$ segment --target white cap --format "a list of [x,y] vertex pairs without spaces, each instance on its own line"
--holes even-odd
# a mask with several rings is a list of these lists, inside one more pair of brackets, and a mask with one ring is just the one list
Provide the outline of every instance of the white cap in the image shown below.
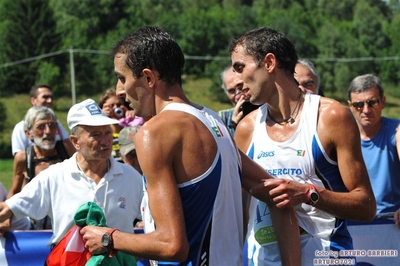
[[91,99],[88,99],[83,101],[72,106],[69,111],[67,116],[67,120],[68,126],[70,130],[78,125],[97,126],[101,126],[114,124],[118,124],[119,122],[118,120],[107,117],[105,114],[95,101]]

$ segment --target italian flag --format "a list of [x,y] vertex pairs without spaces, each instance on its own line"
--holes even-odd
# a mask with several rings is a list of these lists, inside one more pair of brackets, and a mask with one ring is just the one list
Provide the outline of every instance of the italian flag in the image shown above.
[[51,252],[50,256],[46,259],[47,266],[85,266],[86,262],[91,258],[91,254],[85,249],[82,237],[79,232],[81,228],[79,226],[75,225],[65,236],[54,248]]

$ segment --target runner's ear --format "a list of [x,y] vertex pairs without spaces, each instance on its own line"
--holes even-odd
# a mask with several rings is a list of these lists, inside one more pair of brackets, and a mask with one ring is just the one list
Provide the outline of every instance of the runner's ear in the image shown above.
[[154,86],[157,81],[158,77],[157,73],[152,70],[146,68],[142,70],[143,75],[145,76],[146,80],[147,83],[149,88],[154,88]]

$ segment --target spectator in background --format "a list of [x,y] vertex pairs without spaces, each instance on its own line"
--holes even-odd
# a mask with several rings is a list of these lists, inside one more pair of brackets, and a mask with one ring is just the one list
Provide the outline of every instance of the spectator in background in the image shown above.
[[130,125],[143,125],[143,118],[136,116],[127,108],[123,99],[116,94],[116,90],[113,88],[108,88],[101,97],[99,102],[99,106],[108,117],[114,119],[118,120],[118,123],[111,126],[113,133],[113,137],[114,139],[112,155],[117,161],[122,162],[119,152],[118,136],[123,127]]
[[52,109],[44,106],[32,106],[25,115],[24,121],[25,133],[34,145],[22,150],[15,154],[14,159],[14,175],[11,187],[8,193],[7,199],[8,198],[21,191],[22,187],[39,173],[51,165],[62,161],[70,157],[75,151],[75,150],[70,141],[62,140],[56,140],[56,134],[58,127],[56,116]]
[[[53,103],[53,98],[52,89],[50,85],[46,84],[37,84],[33,85],[30,91],[30,99],[32,106],[45,106],[52,109]],[[13,130],[11,139],[12,149],[12,153],[13,157],[18,151],[25,150],[25,148],[35,144],[26,136],[24,128],[24,121],[21,121],[15,125]],[[62,124],[57,120],[58,128],[56,134],[56,140],[65,140],[69,141],[69,134],[64,128]]]
[[318,74],[314,65],[309,59],[305,58],[300,58],[296,64],[294,76],[298,83],[301,90],[305,92],[309,92],[313,94],[318,94],[322,96],[324,96],[323,92],[320,87],[320,79]]
[[142,126],[130,126],[126,127],[121,130],[119,135],[120,155],[124,163],[133,167],[134,168],[142,175],[143,173],[139,164],[136,152],[134,141],[134,137],[141,127]]
[[362,153],[367,168],[377,204],[377,214],[392,213],[396,211],[400,206],[400,160],[399,156],[400,152],[400,132],[399,128],[400,120],[384,117],[382,115],[382,111],[385,107],[386,99],[379,77],[369,74],[365,74],[356,77],[352,80],[348,89],[348,105],[356,120],[360,132]]
[[[77,152],[71,158],[50,166],[41,172],[18,193],[0,204],[0,222],[10,218],[13,216],[19,219],[26,216],[41,219],[47,215],[51,218],[53,234],[48,244],[57,244],[74,225],[74,215],[81,205],[88,202],[95,202],[103,211],[106,219],[107,225],[125,232],[133,232],[133,223],[136,218],[141,219],[140,210],[140,205],[143,194],[143,184],[141,176],[131,167],[121,163],[117,163],[111,155],[112,145],[112,136],[110,124],[118,123],[118,121],[107,117],[93,99],[88,99],[70,107],[67,118],[69,127],[71,131],[70,139]],[[8,228],[0,227],[0,232],[5,232]]]
[[[24,126],[25,132],[28,137],[35,145],[29,146],[24,150],[17,152],[14,157],[14,164],[13,168],[14,174],[11,187],[6,198],[9,198],[15,194],[19,193],[24,186],[39,173],[53,164],[60,162],[71,157],[75,150],[70,141],[64,140],[56,140],[56,134],[58,127],[56,116],[52,109],[44,106],[33,106],[27,112],[24,119]],[[51,229],[51,222],[48,216],[43,219],[39,220],[32,219],[32,229],[40,230],[45,229]]]
[[243,113],[242,106],[246,99],[243,93],[236,94],[236,92],[240,92],[243,85],[241,81],[236,77],[234,72],[232,66],[228,66],[220,73],[222,84],[221,86],[224,91],[228,97],[234,107],[229,109],[221,110],[218,113],[218,114],[229,129],[233,137],[236,127],[239,122],[243,117]]
[[126,126],[141,126],[144,122],[143,118],[135,115],[132,109],[127,102],[119,98],[123,98],[122,96],[118,95],[116,89],[112,88],[108,88],[104,93],[100,99],[99,105],[103,110],[108,117],[113,118],[119,120],[119,125],[121,129]]

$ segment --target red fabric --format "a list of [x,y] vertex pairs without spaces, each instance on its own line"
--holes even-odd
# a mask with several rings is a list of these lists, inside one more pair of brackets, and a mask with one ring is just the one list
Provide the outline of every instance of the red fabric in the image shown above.
[[81,228],[75,225],[65,236],[53,249],[46,260],[46,264],[49,266],[84,266],[91,257],[91,255],[88,250],[85,249],[82,237],[79,232]]

